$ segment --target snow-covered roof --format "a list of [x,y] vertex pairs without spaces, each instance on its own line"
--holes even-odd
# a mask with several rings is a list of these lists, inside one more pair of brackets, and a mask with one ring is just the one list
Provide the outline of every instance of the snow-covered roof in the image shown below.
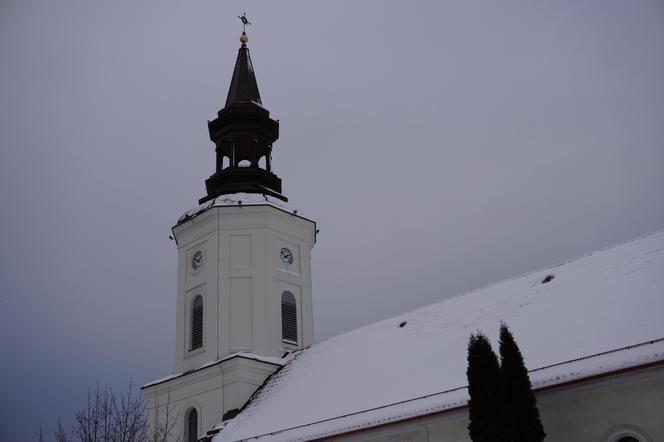
[[509,325],[522,351],[534,388],[542,388],[664,360],[664,323],[661,318],[664,307],[664,231],[599,251],[565,263],[498,283],[331,338],[298,352],[259,390],[241,413],[223,426],[215,441],[260,440],[309,440],[464,406],[467,402],[466,354],[469,335],[481,329],[497,347],[499,325],[502,320]]
[[268,205],[272,206],[290,213],[297,214],[297,210],[290,208],[286,202],[267,194],[243,193],[237,193],[233,194],[221,195],[185,212],[178,220],[179,224],[206,211],[211,207],[234,206],[245,206]]

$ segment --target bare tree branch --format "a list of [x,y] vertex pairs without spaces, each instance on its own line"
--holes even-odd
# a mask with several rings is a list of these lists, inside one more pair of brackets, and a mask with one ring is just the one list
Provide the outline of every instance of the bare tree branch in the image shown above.
[[[167,404],[161,405],[157,400],[154,405],[154,418],[153,423],[148,427],[149,442],[170,442],[168,441],[178,442],[182,442],[182,434],[175,435],[174,432],[175,427],[179,420],[179,412],[174,417],[172,414],[172,409],[170,387],[167,394],[166,403]],[[159,418],[163,407],[164,414],[163,419]]]
[[[126,391],[121,393],[119,398],[110,387],[106,386],[102,388],[98,382],[94,388],[88,388],[87,399],[87,405],[75,414],[75,424],[71,432],[71,436],[65,431],[60,422],[54,435],[56,442],[143,442],[146,438],[147,425],[146,418],[146,407],[142,400],[140,392],[136,390],[131,379]],[[44,439],[40,428],[40,442]]]

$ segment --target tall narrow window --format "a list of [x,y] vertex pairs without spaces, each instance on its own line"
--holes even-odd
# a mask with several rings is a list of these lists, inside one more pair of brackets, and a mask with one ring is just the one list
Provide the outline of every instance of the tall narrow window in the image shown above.
[[297,344],[298,337],[297,322],[297,307],[295,298],[291,292],[285,291],[282,295],[281,302],[282,324],[282,338],[285,342]]
[[201,295],[198,295],[194,300],[192,307],[191,326],[191,345],[190,350],[201,348],[203,343],[203,299]]
[[196,409],[192,408],[188,414],[187,423],[187,442],[196,442],[198,437],[197,438],[198,432],[198,418]]

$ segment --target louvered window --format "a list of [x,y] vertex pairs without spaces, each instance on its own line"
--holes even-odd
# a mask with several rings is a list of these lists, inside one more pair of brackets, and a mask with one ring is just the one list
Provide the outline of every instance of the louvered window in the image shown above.
[[282,323],[282,338],[285,342],[297,344],[298,339],[297,320],[297,311],[296,300],[292,293],[285,291],[282,295],[281,303]]
[[187,424],[187,442],[196,442],[198,433],[198,418],[196,409],[191,409],[188,415]]
[[191,346],[190,350],[201,348],[203,343],[203,301],[202,296],[198,295],[195,299],[193,303],[192,309],[191,326]]

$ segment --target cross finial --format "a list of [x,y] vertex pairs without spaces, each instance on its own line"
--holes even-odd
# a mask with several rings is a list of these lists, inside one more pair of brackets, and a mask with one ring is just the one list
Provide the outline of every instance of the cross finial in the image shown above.
[[242,16],[238,16],[238,17],[241,21],[243,25],[243,36],[246,32],[246,25],[251,25],[251,22],[249,22],[246,16],[246,12],[243,12]]

